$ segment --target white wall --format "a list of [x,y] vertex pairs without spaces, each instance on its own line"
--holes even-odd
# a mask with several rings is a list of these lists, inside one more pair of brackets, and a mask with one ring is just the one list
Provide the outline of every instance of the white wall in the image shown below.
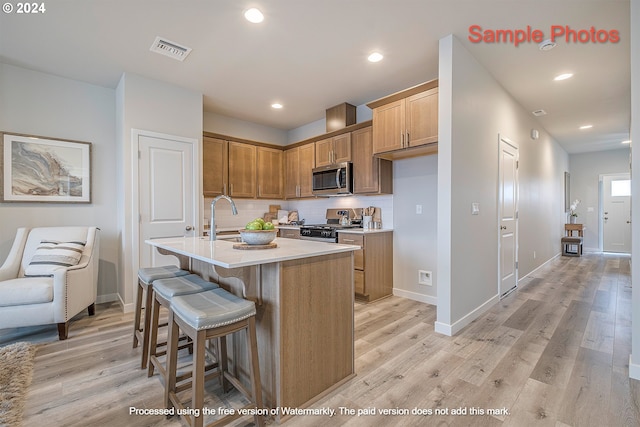
[[[498,161],[498,139],[500,135],[518,144],[520,153],[519,256],[520,278],[530,272],[559,252],[564,220],[563,172],[568,170],[568,155],[495,80],[455,37],[450,35],[440,40],[439,79],[438,230],[438,308],[436,330],[446,334],[454,334],[498,301],[498,228],[497,213]],[[529,138],[531,128],[540,130],[540,138],[534,141]],[[479,202],[480,215],[471,216],[471,205]]]
[[115,136],[115,94],[114,90],[0,63],[0,129],[7,132],[21,133],[56,138],[92,142],[92,204],[18,203],[0,203],[0,263],[5,261],[18,227],[81,225],[95,225],[101,229],[100,266],[98,289],[99,302],[115,299],[117,290],[118,260],[118,234],[116,218],[116,193],[113,189],[113,182],[116,171]]
[[[640,380],[640,249],[640,226],[640,209],[634,206],[632,210],[632,249],[632,264],[632,352],[629,371],[630,377]],[[631,77],[631,138],[633,151],[633,143],[637,147],[640,142],[640,14],[640,0],[631,0]],[[640,174],[636,173],[640,170],[640,155],[636,154],[632,159],[632,170],[636,171],[632,176],[632,204],[640,199]]]
[[578,215],[577,222],[586,225],[583,245],[585,250],[595,251],[602,250],[602,243],[599,239],[600,231],[600,215],[599,204],[600,200],[599,183],[600,174],[629,173],[629,148],[605,151],[593,153],[570,154],[570,172],[571,176],[570,189],[571,200],[579,199],[580,203],[576,211]]
[[[393,197],[394,237],[394,295],[400,296],[436,305],[438,276],[437,271],[437,230],[438,156],[433,155],[394,161],[393,167],[394,191]],[[432,271],[432,286],[418,285],[418,270]],[[416,205],[422,205],[422,214],[416,214]]]
[[[135,232],[134,219],[131,214],[139,200],[134,200],[131,186],[134,181],[132,173],[133,163],[137,158],[132,158],[132,129],[162,133],[174,136],[197,139],[200,153],[203,128],[202,103],[202,94],[176,86],[129,73],[124,73],[116,90],[117,119],[118,161],[121,167],[122,180],[118,182],[118,193],[120,197],[118,207],[118,222],[121,234],[121,259],[122,272],[120,275],[118,292],[125,311],[133,310],[133,294],[137,271],[135,259],[139,256],[134,250],[137,245],[138,236]],[[201,172],[200,170],[196,193],[201,195]]]
[[228,136],[233,136],[239,138],[278,145],[285,145],[288,143],[287,138],[287,131],[266,126],[210,112],[203,112],[203,123],[204,131],[222,134]]
[[[326,118],[323,118],[296,128],[289,130],[287,134],[287,144],[291,144],[310,138],[321,135],[326,133]],[[365,103],[360,105],[356,106],[356,123],[367,121],[372,119],[372,111]]]

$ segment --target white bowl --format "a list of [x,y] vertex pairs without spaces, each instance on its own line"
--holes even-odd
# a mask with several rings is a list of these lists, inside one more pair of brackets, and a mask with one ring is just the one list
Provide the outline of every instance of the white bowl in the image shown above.
[[264,245],[268,244],[274,240],[277,234],[277,229],[267,230],[251,230],[243,229],[238,231],[241,235],[242,241],[250,245]]

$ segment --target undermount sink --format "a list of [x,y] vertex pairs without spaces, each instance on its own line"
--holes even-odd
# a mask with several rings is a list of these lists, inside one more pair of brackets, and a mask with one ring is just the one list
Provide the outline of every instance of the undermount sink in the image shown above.
[[[216,237],[217,240],[222,240],[234,242],[242,242],[242,240],[239,234],[217,234]],[[201,237],[202,240],[209,240],[209,237],[205,236]]]

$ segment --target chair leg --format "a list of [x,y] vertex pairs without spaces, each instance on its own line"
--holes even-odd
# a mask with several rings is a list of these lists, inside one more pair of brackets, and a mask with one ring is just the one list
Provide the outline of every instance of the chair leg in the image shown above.
[[[192,388],[192,408],[203,408],[204,404],[204,389],[205,357],[206,332],[203,330],[196,333],[193,341],[194,353],[193,357]],[[192,418],[194,427],[203,427],[204,423],[204,414],[200,413],[198,417],[193,416]]]
[[68,332],[69,322],[64,322],[66,323],[58,323],[57,326],[58,330],[59,340],[66,340],[68,336]]
[[141,330],[140,327],[141,319],[142,295],[143,291],[142,287],[138,281],[135,309],[134,320],[133,344],[133,348],[136,348],[138,345],[138,339],[137,332]]
[[[155,366],[152,362],[151,358],[156,356],[157,348],[157,341],[159,318],[160,304],[156,298],[152,298],[152,305],[151,324],[149,332],[149,349],[148,354],[149,360],[147,360],[148,365],[148,377],[152,377],[154,374],[154,370]],[[167,340],[167,349],[169,344]],[[141,362],[144,364],[145,362]]]
[[174,408],[175,406],[171,400],[170,395],[175,392],[177,368],[177,355],[178,347],[179,329],[173,318],[174,316],[172,311],[169,312],[168,328],[167,351],[167,364],[166,368],[167,376],[165,384],[165,394],[164,392],[165,405],[167,409]]
[[146,291],[145,299],[144,318],[144,323],[142,353],[141,369],[147,368],[147,363],[149,352],[149,333],[151,322],[151,317],[153,298],[153,290],[152,285],[148,285]]
[[95,302],[88,306],[88,315],[90,316],[94,316],[95,314]]
[[[257,409],[263,409],[262,399],[262,395],[260,375],[257,342],[255,322],[255,317],[248,318],[248,327],[246,332],[247,338],[247,347],[249,351],[251,382],[251,389],[255,405]],[[255,415],[254,417],[255,425],[259,427],[264,426],[264,418],[260,415]]]

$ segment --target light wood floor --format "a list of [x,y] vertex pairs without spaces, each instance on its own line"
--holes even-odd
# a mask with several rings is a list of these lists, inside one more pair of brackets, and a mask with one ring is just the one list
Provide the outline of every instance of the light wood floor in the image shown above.
[[[356,304],[356,363],[357,377],[311,407],[338,410],[337,416],[298,416],[284,424],[292,426],[402,426],[406,425],[505,426],[640,426],[640,382],[628,379],[628,364],[631,347],[631,292],[629,256],[587,254],[580,258],[559,257],[524,281],[518,289],[453,338],[434,333],[435,307],[396,297],[367,305]],[[69,340],[58,342],[55,327],[30,328],[0,331],[0,345],[21,340],[39,342],[34,377],[27,402],[25,425],[77,426],[183,426],[176,418],[167,421],[163,416],[129,416],[129,407],[162,408],[162,388],[157,377],[149,378],[138,367],[140,349],[131,349],[132,314],[123,315],[115,303],[97,306],[95,317],[81,316],[71,324]],[[352,410],[383,409],[448,411],[449,415],[340,415],[340,406]],[[207,406],[234,403],[240,398],[232,392],[221,401],[209,400]],[[485,411],[490,408],[502,410],[493,415],[470,415],[470,410]],[[467,410],[467,415],[452,415],[455,410]]]

